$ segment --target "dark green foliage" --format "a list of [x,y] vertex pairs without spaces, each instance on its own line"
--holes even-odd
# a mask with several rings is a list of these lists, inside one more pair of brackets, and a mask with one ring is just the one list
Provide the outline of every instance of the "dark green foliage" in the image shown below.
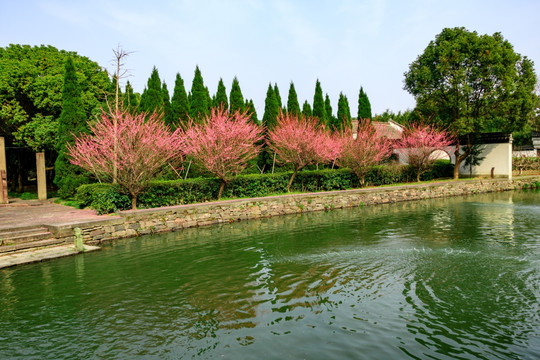
[[263,125],[269,130],[273,129],[277,123],[277,117],[279,114],[280,108],[275,96],[274,90],[270,84],[269,84],[266,97],[265,104],[265,110],[262,121]]
[[89,184],[80,186],[77,190],[76,196],[76,200],[80,203],[81,207],[92,207],[99,214],[105,214],[114,212],[131,208],[131,196],[121,193],[120,186],[117,184],[101,184],[97,183],[95,184]]
[[[137,208],[147,208],[216,201],[221,181],[216,178],[198,178],[185,180],[157,181],[151,182],[149,188],[138,197]],[[261,197],[271,195],[287,193],[287,186],[292,172],[282,172],[273,174],[258,174],[242,175],[235,178],[225,187],[223,197],[230,198],[238,198]],[[358,177],[346,168],[337,170],[305,171],[299,172],[292,186],[291,191],[296,192],[309,192],[341,190],[359,187]],[[131,205],[129,196],[121,194],[119,187],[111,184],[94,184],[83,186],[78,190],[77,200],[86,206],[90,206],[101,212],[107,211],[111,212],[120,209],[129,209]],[[381,165],[371,168],[366,176],[367,185],[385,185],[416,180],[416,175],[413,169],[407,166],[393,165]],[[430,180],[436,178],[451,176],[453,168],[449,161],[437,161],[432,170],[423,175],[422,180]]]
[[[88,119],[93,118],[100,110],[107,96],[114,97],[113,86],[105,70],[96,63],[85,57],[49,46],[11,45],[0,49],[0,135],[5,138],[6,146],[18,146],[29,147],[35,151],[49,151],[47,157],[54,161],[57,144],[58,119],[62,110],[62,92],[66,59],[71,58],[75,66],[81,92],[83,109]],[[8,176],[14,175],[16,178],[18,173],[13,167],[13,161],[8,161]],[[19,176],[26,178],[26,173]]]
[[311,106],[308,102],[307,100],[303,103],[302,114],[306,117],[311,117],[313,114]]
[[283,105],[279,90],[276,82],[274,85],[274,94],[276,98],[277,103],[279,108],[281,109]]
[[204,82],[201,73],[197,65],[192,83],[189,116],[195,121],[199,122],[208,114],[209,104],[208,102],[209,96],[207,89],[204,85]]
[[164,111],[163,106],[164,105],[163,98],[162,84],[159,75],[158,71],[156,67],[154,67],[151,74],[150,78],[148,79],[147,86],[141,97],[140,108],[141,112],[151,113],[155,111],[155,110],[163,112]]
[[320,124],[327,124],[327,119],[324,99],[322,90],[321,85],[317,78],[316,84],[313,105],[313,117],[318,119]]
[[[448,128],[454,135],[463,135],[499,131],[509,133],[522,130],[533,115],[533,109],[537,98],[534,92],[536,77],[532,61],[515,52],[511,44],[499,33],[488,35],[479,35],[475,32],[470,32],[462,27],[443,29],[416,60],[410,66],[409,71],[405,73],[405,89],[415,97],[417,102],[416,110],[420,117]],[[454,174],[454,178],[459,177],[458,169],[471,150],[473,136],[467,136],[466,144],[459,144],[463,152],[457,155]]]
[[336,119],[333,115],[333,110],[331,104],[330,98],[329,97],[326,93],[325,102],[326,120],[328,125],[335,124],[337,121],[337,117]]
[[213,105],[215,108],[219,108],[223,107],[223,109],[227,109],[229,108],[227,95],[226,93],[226,89],[222,80],[221,77],[218,83],[217,91],[215,97],[215,101]]
[[188,97],[187,96],[184,84],[185,83],[178,72],[176,75],[175,85],[171,102],[171,114],[172,122],[171,127],[174,129],[182,125],[183,124],[187,124],[189,119],[188,115],[189,111]]
[[230,97],[230,111],[231,113],[235,111],[243,111],[244,109],[244,100],[240,87],[238,79],[234,77],[231,88]]
[[59,155],[56,160],[55,165],[55,175],[54,182],[58,187],[60,196],[65,198],[73,196],[80,185],[88,181],[87,173],[77,166],[71,164],[65,153],[67,144],[74,144],[74,136],[78,136],[82,133],[87,132],[87,120],[81,97],[81,91],[78,82],[75,68],[72,59],[68,57],[65,66],[64,82],[62,96],[62,111],[58,123],[58,138],[57,151]]
[[350,128],[351,124],[351,116],[350,109],[347,97],[341,93],[340,93],[338,102],[337,119],[333,127],[336,129],[340,129],[344,125]]
[[123,95],[123,104],[124,108],[128,110],[129,112],[133,112],[137,109],[138,105],[138,99],[137,94],[135,94],[131,85],[129,81],[127,81],[124,94]]
[[165,82],[164,81],[162,86],[163,110],[164,116],[163,118],[164,122],[169,126],[173,125],[174,121],[170,99],[170,95],[167,86]]
[[287,111],[289,114],[299,116],[300,114],[300,107],[296,91],[293,82],[291,82],[288,95],[287,106]]
[[370,119],[372,118],[371,107],[369,99],[366,93],[364,91],[362,86],[359,93],[358,104],[358,119]]
[[250,116],[250,120],[254,123],[258,125],[260,125],[260,123],[258,119],[257,113],[254,105],[253,100],[250,99],[249,101],[246,100],[245,108],[247,109],[248,113]]

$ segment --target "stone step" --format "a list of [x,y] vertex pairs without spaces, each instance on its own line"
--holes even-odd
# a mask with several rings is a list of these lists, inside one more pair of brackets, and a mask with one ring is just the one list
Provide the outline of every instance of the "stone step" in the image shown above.
[[64,241],[53,238],[49,238],[47,239],[34,241],[21,243],[10,245],[6,245],[0,246],[0,254],[4,253],[8,253],[25,250],[37,248],[41,248],[49,246],[52,246],[64,243]]
[[31,227],[33,228],[19,229],[12,229],[0,232],[0,247],[2,246],[13,245],[41,240],[48,239],[53,237],[52,233],[45,227]]

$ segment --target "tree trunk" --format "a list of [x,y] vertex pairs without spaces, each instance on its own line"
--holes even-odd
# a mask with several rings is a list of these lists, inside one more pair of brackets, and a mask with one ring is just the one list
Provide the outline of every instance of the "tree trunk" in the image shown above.
[[137,208],[137,204],[136,206],[137,200],[137,194],[132,194],[132,210],[136,210]]
[[419,170],[417,173],[417,182],[420,182],[420,175],[421,175]]
[[226,182],[222,180],[221,182],[219,191],[218,196],[218,200],[220,200],[225,186],[226,184]]
[[291,177],[287,187],[287,192],[290,192],[290,189],[292,185],[293,181],[296,176],[299,169],[296,169],[295,167],[295,169],[292,176]]

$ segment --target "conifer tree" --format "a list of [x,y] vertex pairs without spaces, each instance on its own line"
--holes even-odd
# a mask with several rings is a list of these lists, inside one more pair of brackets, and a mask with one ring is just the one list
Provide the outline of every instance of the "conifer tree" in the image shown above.
[[208,101],[209,95],[205,86],[201,72],[197,65],[195,71],[191,91],[191,96],[189,116],[196,122],[201,122],[203,118],[209,113],[209,105]]
[[307,100],[303,103],[302,113],[305,117],[309,117],[313,116],[313,114],[311,106],[308,102]]
[[359,93],[358,106],[358,119],[371,119],[372,116],[371,111],[371,105],[366,93],[363,91],[363,87],[362,86]]
[[294,85],[294,84],[291,80],[291,82],[288,95],[287,106],[287,112],[291,115],[295,116],[299,116],[300,114],[300,106],[298,100],[297,94]]
[[178,127],[182,124],[187,124],[189,119],[188,115],[189,111],[189,106],[188,99],[185,88],[184,82],[179,73],[177,73],[175,83],[175,85],[171,102],[171,116],[172,120],[171,127],[174,129]]
[[336,122],[336,118],[333,115],[333,110],[332,108],[330,99],[328,94],[326,94],[325,101],[325,108],[326,114],[327,124],[333,124]]
[[326,112],[324,99],[322,90],[321,85],[318,79],[317,78],[314,97],[313,108],[313,117],[318,118],[320,124],[326,124]]
[[228,100],[225,87],[222,79],[220,78],[219,82],[218,83],[217,91],[215,97],[215,101],[213,106],[217,108],[223,107],[223,109],[228,109],[229,105],[228,104]]
[[282,102],[282,101],[279,90],[276,82],[274,85],[274,93],[276,100],[277,103],[279,108],[281,109],[283,107]]
[[279,106],[275,96],[274,90],[270,83],[269,85],[265,102],[265,109],[262,121],[263,125],[269,130],[273,129],[277,122],[277,117],[279,114]]
[[250,121],[258,125],[260,125],[260,123],[258,119],[256,110],[252,99],[248,100],[250,101],[246,100],[245,107],[246,110],[247,108],[248,114],[250,117]]
[[58,122],[58,139],[57,148],[58,156],[55,162],[55,175],[54,182],[58,187],[60,196],[64,198],[72,197],[79,186],[89,181],[87,173],[77,166],[70,163],[66,155],[66,147],[68,143],[73,145],[75,141],[74,136],[78,136],[82,133],[87,132],[87,120],[81,95],[81,90],[77,78],[76,71],[72,58],[67,58],[65,65],[65,70],[62,97],[62,110]]
[[237,77],[235,76],[232,83],[230,95],[230,110],[229,108],[230,113],[232,113],[236,111],[243,111],[244,107],[244,100]]
[[172,125],[174,121],[171,106],[170,95],[167,86],[165,82],[164,81],[162,86],[163,108],[163,113],[164,115],[163,120],[166,124],[170,126]]
[[162,113],[163,99],[162,85],[159,76],[158,71],[154,65],[150,78],[149,78],[147,83],[147,87],[143,93],[141,98],[140,107],[141,111],[148,113],[153,113],[151,112],[157,111]]
[[138,100],[136,95],[129,81],[128,80],[125,87],[125,91],[123,95],[123,103],[124,109],[126,109],[130,112],[134,112],[136,108],[137,110],[138,104]]
[[339,98],[338,104],[337,119],[335,126],[335,129],[340,129],[342,125],[345,125],[346,127],[350,127],[351,123],[351,119],[350,110],[347,98],[343,93],[340,93]]

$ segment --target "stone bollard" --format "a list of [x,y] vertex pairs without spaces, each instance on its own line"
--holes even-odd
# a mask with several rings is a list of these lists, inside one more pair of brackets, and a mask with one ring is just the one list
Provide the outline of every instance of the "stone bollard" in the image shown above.
[[81,252],[85,251],[85,249],[83,243],[82,231],[81,229],[77,227],[78,228],[74,228],[74,236],[75,234],[74,240],[75,251]]

